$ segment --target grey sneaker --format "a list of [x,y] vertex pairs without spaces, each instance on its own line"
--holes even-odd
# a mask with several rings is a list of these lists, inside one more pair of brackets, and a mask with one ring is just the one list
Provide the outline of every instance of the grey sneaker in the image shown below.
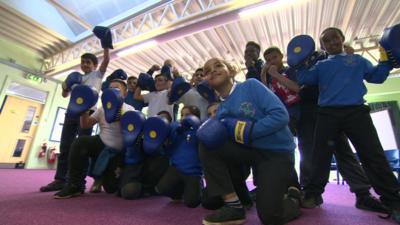
[[202,223],[205,225],[237,225],[244,224],[245,222],[246,216],[245,209],[243,208],[236,208],[227,206],[223,206],[223,207],[219,209],[213,214],[208,215],[203,219]]

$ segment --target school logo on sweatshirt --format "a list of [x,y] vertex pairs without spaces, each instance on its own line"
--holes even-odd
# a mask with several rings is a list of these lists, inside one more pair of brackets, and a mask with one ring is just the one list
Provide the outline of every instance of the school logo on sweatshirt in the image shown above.
[[357,64],[356,58],[351,55],[347,55],[344,59],[344,64],[347,66],[353,66]]
[[240,104],[239,110],[240,114],[247,118],[254,118],[256,113],[256,109],[255,108],[251,102],[244,102]]

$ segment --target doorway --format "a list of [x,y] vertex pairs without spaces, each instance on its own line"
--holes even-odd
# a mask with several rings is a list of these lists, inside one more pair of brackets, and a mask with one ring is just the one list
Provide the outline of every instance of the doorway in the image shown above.
[[31,147],[32,142],[34,139],[35,135],[40,119],[43,107],[41,103],[34,101],[9,95],[6,95],[5,99],[1,108],[0,115],[0,164],[8,164],[25,163]]

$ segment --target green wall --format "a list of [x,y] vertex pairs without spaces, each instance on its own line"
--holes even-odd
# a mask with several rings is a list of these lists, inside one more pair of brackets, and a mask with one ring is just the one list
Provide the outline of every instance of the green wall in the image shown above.
[[398,77],[390,77],[382,84],[371,84],[367,83],[368,93],[365,98],[368,102],[373,102],[392,101],[397,101],[397,102],[400,108],[400,78]]
[[[50,135],[50,134],[57,109],[59,106],[66,107],[68,100],[61,97],[61,87],[57,83],[50,81],[41,84],[35,83],[24,78],[26,73],[11,67],[1,64],[0,65],[0,104],[2,104],[4,100],[6,90],[10,83],[15,82],[41,90],[48,93],[46,102],[44,106],[43,110],[36,133],[36,135],[32,142],[31,149],[27,158],[26,164],[26,168],[45,168],[54,167],[47,164],[46,160],[42,158],[40,160],[37,156],[42,142],[47,141]],[[8,40],[0,39],[0,58],[8,61],[11,57],[18,64],[33,69],[39,69],[41,65],[40,60],[41,57],[35,53],[23,48]],[[58,143],[48,143],[50,147],[55,144],[58,150]]]

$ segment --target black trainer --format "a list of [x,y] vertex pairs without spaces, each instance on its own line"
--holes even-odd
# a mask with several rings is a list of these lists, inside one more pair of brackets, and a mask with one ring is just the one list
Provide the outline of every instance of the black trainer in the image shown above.
[[376,198],[370,195],[368,195],[366,196],[357,198],[355,206],[356,206],[356,208],[369,211],[383,213],[389,213],[390,210],[385,206]]
[[253,206],[253,202],[251,201],[252,202],[242,203],[243,207],[247,210],[251,210]]
[[40,187],[40,191],[43,192],[49,192],[62,190],[65,185],[65,182],[63,181],[58,180],[54,180],[54,181],[50,183],[45,186]]
[[288,195],[286,195],[283,200],[283,220],[285,224],[298,218],[301,216],[300,203],[298,199],[296,198],[291,197]]
[[304,199],[301,203],[301,207],[311,209],[321,205],[322,203],[323,205],[323,199],[321,195],[312,195],[308,196],[306,195]]
[[302,197],[302,193],[297,187],[291,186],[288,189],[287,196],[288,194],[288,198],[289,197],[296,199],[300,202],[301,202],[301,200],[303,196]]
[[245,223],[246,215],[245,210],[242,206],[242,208],[237,208],[226,206],[224,206],[219,209],[213,214],[208,215],[203,219],[202,223],[205,225],[223,225],[227,224],[232,225],[238,225],[243,224]]
[[256,202],[256,197],[257,187],[253,189],[254,190],[249,191],[250,198],[251,198],[253,202]]
[[76,197],[84,193],[84,190],[81,188],[72,184],[67,184],[63,189],[55,194],[54,193],[54,198],[57,199],[65,199],[69,198]]

